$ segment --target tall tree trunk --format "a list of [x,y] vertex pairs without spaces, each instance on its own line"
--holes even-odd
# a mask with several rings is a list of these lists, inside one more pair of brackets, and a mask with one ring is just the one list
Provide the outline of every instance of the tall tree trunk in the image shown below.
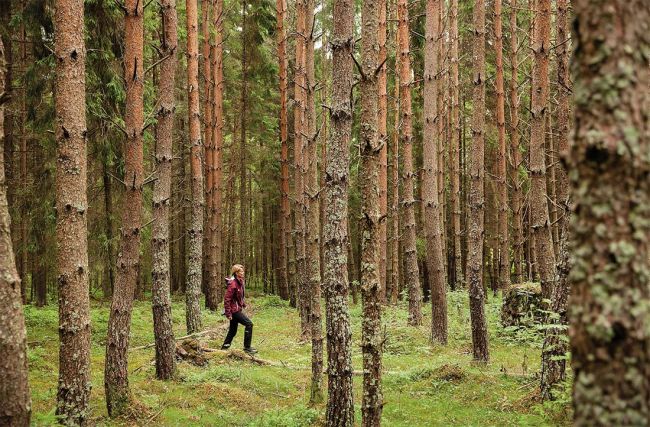
[[572,289],[570,319],[571,357],[574,374],[574,424],[578,426],[646,425],[650,419],[650,354],[648,350],[650,315],[648,309],[650,273],[650,157],[650,58],[642,53],[650,50],[650,5],[643,1],[596,2],[580,0],[572,2],[575,13],[573,25],[575,45],[572,67],[575,72],[575,123],[571,153],[571,196],[575,204],[571,230],[574,264],[570,276]]
[[424,224],[427,247],[427,267],[428,279],[431,289],[432,324],[431,322],[432,339],[435,343],[446,344],[447,340],[447,318],[446,283],[444,275],[443,236],[440,210],[442,209],[438,189],[439,184],[438,173],[439,162],[437,146],[440,142],[437,126],[441,117],[438,113],[437,105],[439,86],[436,72],[439,68],[437,50],[436,48],[440,22],[439,17],[441,5],[440,0],[433,0],[426,3],[424,79],[424,105],[423,188],[423,202],[425,207]]
[[484,178],[485,174],[484,161],[485,99],[485,7],[484,0],[477,0],[474,5],[473,20],[473,92],[472,143],[469,170],[470,185],[469,192],[468,256],[467,263],[467,275],[469,287],[471,325],[472,329],[473,357],[476,361],[485,362],[489,360],[487,325],[485,314],[485,296],[483,286],[483,247],[484,225]]
[[211,0],[202,0],[202,25],[203,41],[202,45],[203,57],[204,92],[204,124],[205,168],[204,172],[205,186],[205,203],[206,207],[204,221],[203,256],[204,260],[203,273],[203,279],[205,294],[205,304],[208,309],[216,311],[218,304],[218,289],[222,283],[215,280],[216,276],[215,243],[215,235],[213,225],[213,215],[216,209],[213,205],[215,188],[214,181],[215,174],[214,167],[215,152],[214,129],[214,116],[213,112],[215,83],[213,77],[212,67],[214,62],[214,48],[211,44],[210,17],[210,5],[215,2]]
[[409,289],[409,313],[408,324],[414,326],[420,325],[422,321],[421,304],[422,297],[417,260],[415,218],[414,181],[413,158],[412,147],[413,143],[412,126],[411,91],[411,78],[409,28],[409,16],[407,0],[398,0],[398,21],[400,69],[399,75],[400,87],[400,105],[402,118],[401,123],[400,144],[403,148],[404,164],[404,169],[402,177],[404,194],[402,198],[403,209],[404,235],[405,279],[408,283]]
[[108,325],[108,333],[106,345],[105,378],[104,382],[108,413],[112,417],[121,415],[130,403],[130,392],[128,382],[128,360],[127,356],[134,291],[139,272],[139,256],[142,213],[143,163],[143,86],[144,82],[143,59],[143,4],[138,0],[127,0],[125,10],[125,46],[124,57],[126,89],[125,127],[127,135],[124,154],[125,162],[124,182],[126,183],[123,199],[121,237],[117,261],[115,288]]
[[248,210],[250,202],[249,197],[250,193],[247,190],[247,169],[246,165],[247,159],[246,152],[248,96],[248,42],[247,38],[248,32],[248,14],[247,9],[249,0],[242,0],[242,22],[241,41],[242,47],[241,70],[240,117],[240,146],[238,152],[240,212],[239,231],[237,235],[237,253],[238,263],[248,264],[248,255],[250,252],[248,235],[250,231],[248,225]]
[[[20,248],[18,269],[21,279],[21,293],[23,305],[27,303],[27,292],[26,288],[29,257],[28,244],[28,207],[27,196],[20,203],[20,222],[19,226],[20,240]],[[29,194],[28,172],[27,159],[27,129],[26,124],[28,120],[27,115],[27,95],[26,86],[23,84],[20,90],[20,118],[19,123],[20,147],[19,151],[20,155],[20,184],[25,187],[25,193]],[[20,68],[22,73],[23,81],[27,68],[27,47],[28,43],[25,22],[22,20],[19,31],[21,38]],[[26,0],[21,0],[20,9],[21,15],[25,13],[26,5]]]
[[57,258],[59,291],[59,375],[56,412],[69,424],[84,425],[88,423],[91,384],[90,373],[90,350],[91,340],[87,234],[86,141],[85,92],[85,62],[86,54],[84,38],[83,0],[57,0],[55,12],[55,55],[57,59],[55,92],[57,157],[56,192],[57,220],[56,237],[58,244]]
[[189,239],[189,259],[187,275],[186,296],[186,325],[188,334],[199,331],[202,325],[201,318],[200,300],[202,279],[203,219],[204,200],[202,154],[201,126],[199,96],[199,63],[197,0],[186,0],[187,38],[187,78],[189,137],[191,146],[190,164],[191,168],[191,182],[192,204],[191,217],[188,231]]
[[389,300],[391,304],[396,304],[399,290],[400,264],[399,241],[400,243],[399,210],[399,160],[400,114],[399,101],[400,95],[399,72],[400,66],[397,51],[399,44],[399,34],[397,30],[397,9],[395,0],[390,0],[390,13],[392,24],[391,28],[394,34],[393,43],[393,50],[395,54],[394,83],[394,94],[392,103],[394,118],[390,150],[391,160],[391,186],[390,217],[391,239],[389,243],[391,268],[391,275],[390,280],[391,284],[390,291]]
[[[556,325],[564,325],[568,324],[567,309],[567,303],[569,292],[568,274],[570,269],[568,249],[570,208],[568,175],[564,167],[556,167],[557,180],[558,222],[559,246],[558,255],[557,278],[551,297],[551,311],[555,314],[549,318],[549,323]],[[571,84],[569,76],[569,37],[568,0],[557,0],[557,40],[556,44],[558,96],[557,141],[557,151],[563,163],[568,163],[570,111],[569,101]],[[565,378],[567,345],[565,327],[561,326],[547,329],[542,354],[541,385],[542,397],[546,399],[554,399],[553,387]]]
[[114,239],[113,216],[112,183],[108,168],[109,168],[108,159],[104,158],[102,161],[102,173],[104,196],[105,222],[105,229],[107,245],[107,256],[108,258],[105,266],[107,275],[104,279],[103,288],[104,297],[108,298],[113,294],[114,286]]
[[498,144],[496,184],[498,212],[498,224],[497,228],[498,244],[498,250],[497,254],[499,275],[498,282],[499,288],[504,289],[510,284],[510,266],[508,226],[508,200],[507,185],[506,152],[505,111],[505,99],[503,65],[502,7],[502,0],[495,0],[494,5],[495,20],[494,21],[496,64],[497,127],[498,133]]
[[453,288],[464,285],[464,279],[462,258],[461,229],[461,198],[460,177],[462,172],[460,168],[460,128],[459,105],[459,59],[458,0],[451,0],[450,24],[451,36],[451,78],[452,82],[451,109],[451,119],[452,125],[450,130],[451,136],[450,140],[452,157],[450,163],[451,201],[454,245],[453,262],[455,269],[455,283],[451,284]]
[[[378,62],[378,66],[381,66],[378,76],[378,92],[379,96],[378,113],[378,137],[381,144],[381,150],[379,156],[379,207],[380,217],[383,218],[387,217],[388,193],[388,142],[387,127],[388,107],[387,84],[387,3],[388,0],[380,0],[377,5],[379,9],[378,34],[379,53]],[[379,269],[380,299],[382,303],[386,304],[387,276],[387,221],[382,219],[379,224]]]
[[519,66],[518,61],[517,14],[517,0],[511,0],[510,7],[510,48],[511,76],[509,92],[510,98],[510,146],[512,161],[512,169],[511,173],[512,189],[513,234],[512,239],[513,244],[514,268],[514,277],[516,283],[522,283],[524,279],[523,261],[524,263],[523,248],[524,241],[523,230],[523,220],[522,183],[519,174],[519,170],[522,162],[519,141],[520,136],[519,131],[519,99],[518,80]]
[[552,239],[547,198],[545,153],[544,145],[545,139],[546,119],[548,112],[549,93],[548,74],[550,43],[550,0],[536,0],[535,19],[533,45],[534,58],[532,76],[530,164],[531,182],[530,196],[531,216],[530,224],[537,257],[535,258],[544,297],[550,298],[555,278],[555,258]]
[[280,224],[279,273],[280,282],[279,285],[279,293],[281,298],[285,299],[289,299],[289,288],[287,267],[287,249],[288,241],[291,237],[289,233],[290,219],[290,215],[288,195],[289,191],[288,152],[288,121],[287,100],[288,96],[287,81],[288,77],[287,68],[286,43],[286,34],[284,23],[287,10],[286,0],[276,0],[276,33],[279,67],[280,116],[281,167],[281,211]]
[[296,0],[296,43],[295,48],[296,54],[294,67],[295,71],[294,84],[294,210],[295,267],[296,265],[295,279],[298,305],[301,319],[301,335],[303,340],[307,339],[310,333],[308,316],[309,296],[307,292],[308,283],[306,279],[306,252],[305,231],[306,211],[304,189],[305,170],[304,159],[305,136],[307,131],[306,120],[306,51],[307,47],[306,22],[306,0]]
[[316,121],[314,92],[316,87],[314,64],[314,0],[306,0],[305,4],[306,12],[306,25],[305,29],[306,41],[305,59],[306,69],[306,92],[305,119],[307,125],[306,132],[306,144],[304,153],[305,173],[305,192],[304,196],[306,207],[306,253],[307,257],[305,261],[306,273],[309,310],[309,319],[312,347],[312,377],[310,397],[310,402],[315,403],[323,401],[322,384],[323,354],[322,324],[320,303],[321,295],[320,272],[320,230],[319,221],[320,213],[318,192],[317,143]]
[[156,378],[165,380],[173,377],[175,370],[175,344],[172,326],[170,288],[170,274],[169,255],[170,241],[169,237],[171,185],[172,145],[173,137],[175,102],[174,92],[178,42],[176,5],[175,0],[164,0],[161,4],[161,41],[160,54],[163,59],[160,67],[158,120],[156,130],[157,137],[155,158],[158,180],[154,183],[153,196],[152,265],[152,302],[156,356]]
[[224,108],[223,95],[224,90],[223,67],[223,43],[224,19],[223,0],[215,0],[213,12],[214,16],[215,40],[212,50],[212,70],[213,76],[212,80],[213,90],[213,134],[212,139],[214,147],[213,154],[213,181],[211,225],[212,242],[211,249],[214,253],[211,279],[216,287],[216,292],[212,294],[216,299],[211,302],[212,310],[216,308],[223,299],[224,288],[221,284],[224,271],[222,255],[223,245],[223,230],[222,219],[223,207],[222,202],[223,188],[223,157],[222,153],[223,145]]
[[[0,32],[0,36],[4,45],[5,66],[4,92],[9,97],[8,106],[4,113],[5,118],[4,131],[4,148],[5,182],[7,182],[7,198],[8,206],[14,206],[14,190],[11,188],[14,181],[14,134],[13,128],[14,122],[12,105],[14,100],[13,77],[14,60],[13,59],[13,30],[10,25],[12,17],[12,0],[6,0],[0,4],[0,22],[3,28]],[[16,237],[14,232],[14,238]]]
[[360,119],[361,137],[360,143],[361,167],[359,178],[362,197],[361,228],[361,289],[363,312],[361,345],[363,356],[363,395],[361,409],[363,426],[380,426],[383,403],[381,384],[382,341],[381,332],[381,288],[380,257],[382,244],[380,225],[382,189],[377,187],[377,183],[380,179],[381,160],[384,143],[385,113],[383,126],[379,123],[378,96],[381,92],[378,82],[379,52],[381,48],[378,35],[380,12],[374,1],[364,0],[362,8],[361,37],[361,115]]
[[326,214],[323,232],[325,249],[324,282],[326,309],[328,396],[326,415],[327,425],[334,427],[352,427],[354,423],[353,389],[351,352],[352,340],[348,304],[349,287],[348,282],[348,253],[349,246],[348,207],[349,159],[349,146],[352,128],[352,103],[351,97],[353,74],[352,63],[354,12],[354,2],[350,0],[333,0],[333,14],[338,18],[333,21],[331,45],[332,49],[332,83],[330,114],[331,130],[327,151],[326,172],[325,203]]
[[[2,139],[0,158],[0,253],[4,254],[0,258],[0,331],[0,353],[2,357],[0,364],[0,376],[3,380],[0,384],[0,424],[11,426],[30,426],[31,406],[31,401],[28,383],[27,348],[25,323],[21,301],[21,290],[20,279],[17,272],[10,233],[10,218],[8,210],[4,164],[4,100],[0,100],[0,139]],[[3,44],[0,38],[0,88],[5,88],[5,53]]]

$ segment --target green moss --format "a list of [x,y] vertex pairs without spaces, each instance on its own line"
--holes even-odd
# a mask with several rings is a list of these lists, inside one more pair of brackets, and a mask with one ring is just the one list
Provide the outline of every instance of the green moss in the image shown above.
[[[152,425],[233,426],[299,426],[324,425],[325,402],[309,406],[311,346],[299,343],[300,321],[294,310],[278,298],[251,295],[249,311],[255,324],[254,344],[260,351],[261,358],[278,362],[280,366],[260,366],[215,355],[204,368],[182,362],[178,364],[178,380],[166,382],[155,380],[154,348],[129,351],[129,380],[138,419],[109,420],[107,416],[104,395],[103,377],[105,344],[109,303],[92,303],[92,379],[91,418],[97,426],[133,425],[135,421]],[[423,327],[406,327],[407,309],[405,301],[383,311],[386,328],[383,387],[385,405],[383,419],[385,425],[396,426],[431,425],[569,425],[568,402],[550,408],[528,398],[535,395],[536,385],[535,374],[539,367],[540,350],[535,342],[514,339],[499,324],[501,299],[490,297],[486,308],[490,337],[491,362],[485,367],[472,364],[468,297],[465,292],[451,292],[448,297],[449,315],[449,346],[433,346],[429,344],[431,305],[425,305]],[[57,306],[36,309],[28,306],[26,312],[28,329],[30,374],[35,425],[52,425],[54,420],[58,357]],[[139,346],[153,342],[152,317],[149,301],[135,301],[130,345]],[[203,339],[206,347],[219,347],[225,333],[225,319],[218,313],[203,311],[204,328],[219,331]],[[353,335],[353,363],[355,371],[362,368],[360,341],[361,327],[361,305],[350,307]],[[183,299],[174,297],[173,325],[176,336],[185,335]],[[360,423],[361,376],[354,376],[355,416]],[[233,344],[242,347],[243,331],[239,332]],[[524,288],[536,289],[539,284],[522,284]],[[326,377],[322,385],[326,392]]]

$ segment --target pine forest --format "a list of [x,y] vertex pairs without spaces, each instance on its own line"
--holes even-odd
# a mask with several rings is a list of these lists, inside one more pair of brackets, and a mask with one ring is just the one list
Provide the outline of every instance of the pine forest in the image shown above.
[[500,426],[650,426],[650,1],[635,0],[0,0],[0,426],[255,426],[259,427]]

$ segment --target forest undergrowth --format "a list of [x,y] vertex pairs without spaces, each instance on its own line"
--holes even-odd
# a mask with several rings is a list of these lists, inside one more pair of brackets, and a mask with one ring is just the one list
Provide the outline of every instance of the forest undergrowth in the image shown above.
[[[153,343],[152,315],[149,301],[136,301],[134,306],[129,357],[129,380],[135,403],[128,416],[112,420],[108,418],[104,401],[103,373],[106,335],[110,303],[94,301],[92,305],[92,378],[91,419],[94,425],[233,426],[324,426],[325,405],[310,407],[308,401],[310,374],[310,344],[299,342],[300,327],[298,314],[277,296],[256,296],[253,290],[248,310],[254,323],[254,343],[261,359],[273,362],[272,366],[259,365],[248,360],[236,360],[218,352],[205,354],[210,359],[204,367],[180,361],[176,381],[164,382],[155,379],[154,348],[132,349]],[[470,322],[467,293],[449,291],[449,346],[429,346],[430,305],[425,303],[423,327],[415,328],[406,325],[407,311],[406,301],[384,309],[384,366],[383,387],[385,403],[382,420],[384,426],[519,426],[570,425],[570,391],[566,388],[554,403],[540,403],[538,388],[538,376],[543,335],[540,328],[502,328],[499,321],[501,298],[489,295],[487,307],[492,361],[485,367],[472,362]],[[58,317],[56,304],[43,307],[25,306],[28,336],[29,378],[32,391],[34,425],[50,425],[56,422],[55,412],[58,364]],[[356,421],[360,423],[361,367],[360,329],[361,323],[361,304],[351,307],[355,401]],[[219,348],[226,331],[226,322],[223,316],[204,309],[204,329],[213,329],[215,333],[199,338],[206,348]],[[185,336],[185,304],[179,296],[174,298],[173,322],[175,337]],[[242,347],[243,327],[235,339],[234,348]]]

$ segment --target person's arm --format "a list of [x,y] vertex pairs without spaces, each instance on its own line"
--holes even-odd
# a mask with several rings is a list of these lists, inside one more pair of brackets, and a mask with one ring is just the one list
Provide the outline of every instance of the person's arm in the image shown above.
[[232,319],[232,306],[235,287],[231,284],[229,284],[226,290],[224,297],[224,309],[226,317],[230,320]]

